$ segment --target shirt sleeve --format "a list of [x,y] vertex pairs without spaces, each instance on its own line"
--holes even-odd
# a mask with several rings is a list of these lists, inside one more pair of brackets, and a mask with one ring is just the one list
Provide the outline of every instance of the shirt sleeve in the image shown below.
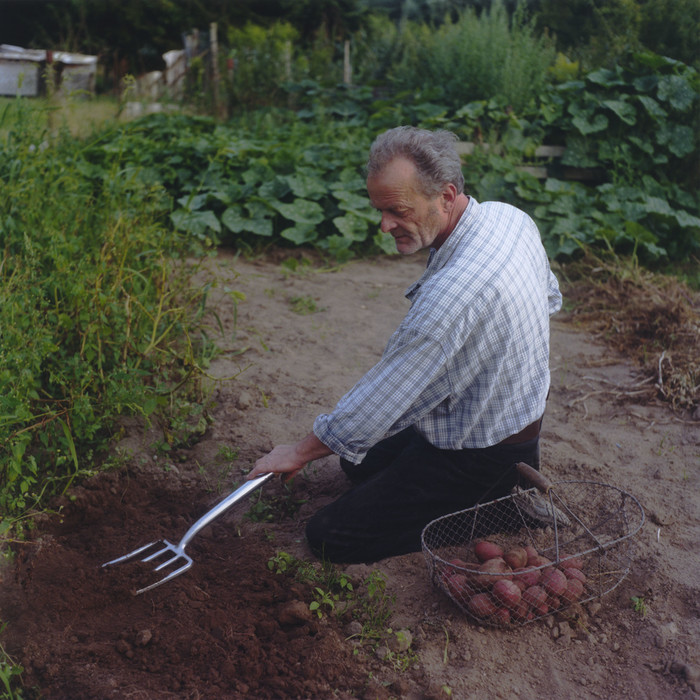
[[559,311],[562,306],[562,296],[559,287],[558,280],[550,268],[549,274],[548,293],[548,307],[550,316]]
[[314,422],[313,430],[317,437],[338,455],[354,463],[360,462],[369,448],[385,437],[389,436],[416,422],[450,395],[449,379],[444,371],[446,357],[440,342],[400,328],[390,342],[381,360],[341,399],[332,413],[319,415]]

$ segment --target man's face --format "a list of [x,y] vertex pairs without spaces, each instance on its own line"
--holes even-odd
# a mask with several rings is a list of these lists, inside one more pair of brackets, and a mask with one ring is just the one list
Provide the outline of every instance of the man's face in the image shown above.
[[392,160],[381,172],[367,179],[367,188],[371,205],[381,213],[381,231],[393,235],[399,254],[408,255],[427,247],[439,247],[449,234],[449,217],[445,209],[443,194],[433,198],[426,197],[420,190],[414,164],[403,157]]

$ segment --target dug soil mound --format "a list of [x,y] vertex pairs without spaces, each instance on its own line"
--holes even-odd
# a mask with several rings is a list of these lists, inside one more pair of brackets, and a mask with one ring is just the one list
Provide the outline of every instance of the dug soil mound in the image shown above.
[[275,444],[303,437],[317,414],[327,410],[375,362],[407,307],[402,291],[422,273],[422,256],[356,262],[334,269],[275,261],[244,261],[223,252],[198,273],[197,283],[216,282],[210,302],[224,333],[216,339],[222,351],[208,369],[212,401],[206,432],[197,443],[131,429],[122,442],[123,466],[82,483],[41,520],[1,573],[2,648],[22,668],[22,693],[26,698],[414,698],[693,698],[700,692],[700,499],[700,422],[651,396],[636,358],[599,342],[570,312],[552,321],[552,388],[542,436],[542,470],[552,481],[577,480],[616,485],[640,501],[647,519],[635,535],[631,568],[612,591],[565,616],[554,614],[528,624],[497,627],[475,622],[431,582],[422,552],[367,565],[326,568],[312,558],[303,539],[304,523],[313,512],[349,487],[334,457],[314,462],[288,487],[275,478],[203,530],[187,547],[194,566],[176,579],[138,596],[133,591],[157,578],[151,564],[133,563],[104,568],[101,564],[155,539],[179,540],[192,523],[242,481],[255,459]]

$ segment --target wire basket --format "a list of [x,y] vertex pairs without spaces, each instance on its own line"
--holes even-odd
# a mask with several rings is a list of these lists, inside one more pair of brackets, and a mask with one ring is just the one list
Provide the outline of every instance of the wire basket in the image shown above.
[[535,487],[517,490],[510,495],[438,518],[429,523],[422,532],[422,548],[433,584],[445,593],[473,620],[483,625],[502,626],[523,625],[557,612],[573,614],[580,604],[603,596],[618,586],[630,571],[633,537],[643,526],[644,513],[640,503],[631,495],[613,486],[591,481],[564,481],[553,483],[526,464],[518,463],[517,470]]

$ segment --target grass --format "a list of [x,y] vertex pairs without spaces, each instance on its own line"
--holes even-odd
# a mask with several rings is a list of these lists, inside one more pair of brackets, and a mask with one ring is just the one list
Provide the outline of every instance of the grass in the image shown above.
[[[97,97],[91,98],[72,96],[62,98],[22,98],[22,115],[29,110],[30,118],[43,125],[49,132],[63,127],[77,138],[86,138],[96,131],[118,121],[120,110],[120,101],[113,97]],[[0,97],[0,138],[6,137],[9,129],[8,125],[13,123],[20,109],[19,102],[16,98]]]

